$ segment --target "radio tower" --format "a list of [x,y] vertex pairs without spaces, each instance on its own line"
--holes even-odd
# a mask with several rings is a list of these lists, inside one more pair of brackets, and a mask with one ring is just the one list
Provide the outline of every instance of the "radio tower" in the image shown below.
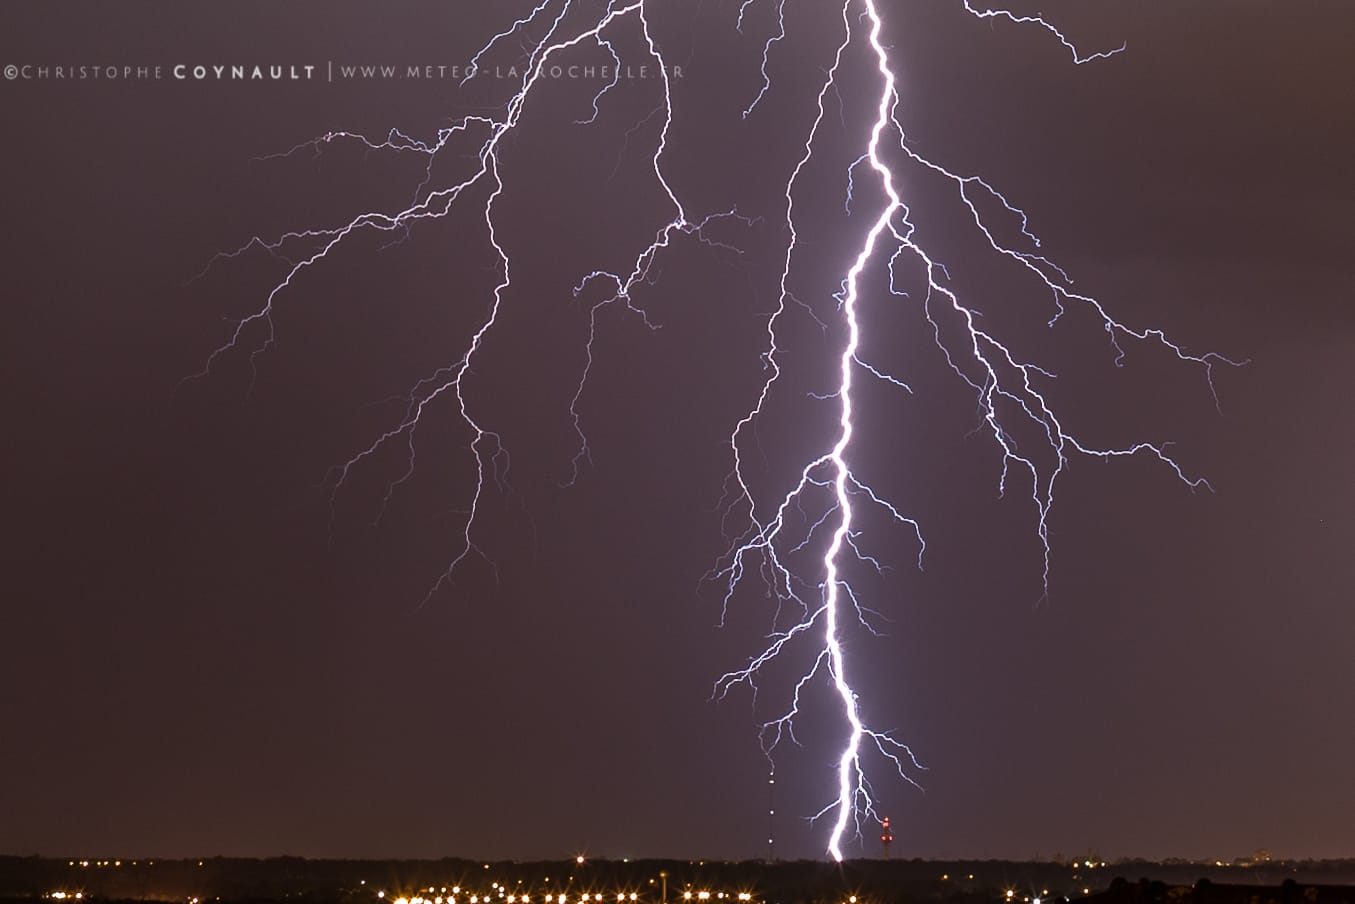
[[768,785],[768,862],[775,862],[775,844],[774,840],[775,816],[775,772],[774,768],[769,772]]
[[889,860],[890,845],[894,839],[890,827],[890,821],[888,817],[884,817],[882,821],[882,832],[881,839],[883,850],[883,859],[887,861]]

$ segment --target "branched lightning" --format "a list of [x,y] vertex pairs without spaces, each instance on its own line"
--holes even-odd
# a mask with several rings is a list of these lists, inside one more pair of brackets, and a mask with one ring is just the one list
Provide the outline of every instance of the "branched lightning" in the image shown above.
[[[706,577],[720,584],[724,617],[742,585],[761,581],[778,605],[765,648],[714,683],[716,697],[746,685],[757,695],[759,674],[773,661],[794,656],[808,664],[759,734],[769,759],[786,738],[794,742],[809,688],[826,687],[840,714],[844,741],[833,765],[836,791],[815,817],[831,821],[826,850],[837,860],[866,819],[879,819],[866,762],[877,757],[904,781],[915,784],[921,766],[908,745],[870,725],[851,679],[849,632],[854,624],[874,634],[873,615],[849,580],[854,568],[885,569],[864,543],[859,510],[872,506],[916,542],[918,568],[927,549],[920,523],[878,492],[852,461],[859,424],[854,393],[856,379],[878,380],[912,395],[910,384],[862,356],[862,300],[872,271],[887,277],[887,295],[919,307],[950,370],[976,397],[979,431],[991,439],[998,458],[996,487],[1003,495],[1015,481],[1028,493],[1043,554],[1043,591],[1048,593],[1052,553],[1048,529],[1056,484],[1073,455],[1105,460],[1139,455],[1155,459],[1188,488],[1210,487],[1179,464],[1165,443],[1140,441],[1109,448],[1079,439],[1056,410],[1046,388],[1055,376],[984,325],[978,307],[961,297],[942,261],[926,247],[900,188],[905,167],[946,181],[987,245],[1049,293],[1051,308],[1040,316],[1052,327],[1075,305],[1101,323],[1116,365],[1123,364],[1126,342],[1156,343],[1184,364],[1199,368],[1214,395],[1214,367],[1235,362],[1213,353],[1193,354],[1158,329],[1131,326],[1114,319],[1097,298],[1074,290],[1069,275],[1046,256],[1025,212],[981,176],[956,174],[915,150],[905,139],[896,72],[884,39],[885,24],[878,0],[841,0],[841,28],[782,196],[786,240],[774,308],[766,320],[763,381],[727,438],[732,465],[721,508],[731,550]],[[600,312],[617,305],[656,330],[640,296],[657,278],[656,262],[678,242],[689,241],[720,253],[741,253],[707,229],[718,221],[756,222],[733,207],[691,216],[664,168],[675,110],[670,68],[646,12],[653,0],[591,4],[576,0],[543,0],[494,34],[471,59],[466,80],[511,37],[525,46],[520,80],[498,113],[464,116],[424,142],[393,128],[383,140],[338,130],[292,148],[285,155],[347,141],[377,152],[424,155],[428,163],[409,203],[392,211],[366,211],[336,225],[253,238],[220,260],[260,250],[285,262],[286,274],[204,362],[203,377],[227,354],[247,353],[250,369],[275,342],[273,314],[284,295],[355,234],[373,231],[402,236],[420,220],[444,217],[474,194],[481,195],[483,228],[496,257],[498,278],[479,323],[453,359],[409,388],[399,417],[332,471],[332,503],[354,474],[388,446],[399,446],[404,465],[387,484],[382,510],[415,472],[418,430],[439,398],[451,401],[470,434],[468,448],[473,469],[459,538],[422,602],[444,589],[467,557],[487,558],[477,543],[477,518],[491,485],[505,485],[510,458],[491,416],[466,390],[466,377],[514,294],[512,275],[517,266],[501,242],[497,206],[506,186],[499,148],[531,107],[547,67],[579,48],[601,48],[617,65],[632,51],[658,64],[660,96],[656,109],[625,135],[659,118],[650,167],[667,207],[647,242],[642,238],[622,268],[582,271],[572,294],[590,298],[581,372],[568,409],[578,441],[564,483],[572,485],[590,457],[580,403],[589,386]],[[823,155],[830,97],[840,99],[844,64],[854,53],[869,63],[874,86],[868,137],[846,169],[845,212],[860,217],[855,187],[867,178],[881,193],[831,299],[844,339],[835,354],[835,383],[813,397],[836,407],[836,425],[782,493],[756,492],[749,468],[750,443],[786,368],[785,329],[792,306],[807,312],[828,333],[830,324],[793,291],[804,219],[797,200],[817,155]],[[775,30],[760,47],[759,82],[741,116],[755,121],[761,103],[776,87],[771,74],[778,47],[788,36],[787,0],[762,0],[774,10]],[[1085,54],[1049,20],[960,1],[964,11],[977,18],[1043,29],[1080,65],[1111,57],[1125,48]],[[452,148],[462,154],[469,143],[475,163],[460,180],[434,187],[434,162]],[[616,76],[593,93],[576,125],[584,128],[605,116]],[[628,49],[616,35],[622,22],[633,22],[641,47]],[[981,213],[983,206],[997,207],[1017,227],[1000,228]],[[757,0],[742,0],[733,26],[740,31]],[[1015,436],[1042,437],[1038,451],[1018,447]]]
[[[787,709],[762,727],[763,748],[769,757],[785,736],[792,739],[805,685],[824,672],[839,702],[847,736],[836,765],[837,795],[816,815],[833,817],[827,851],[840,860],[848,833],[860,836],[860,817],[878,818],[862,758],[866,750],[878,751],[908,783],[920,765],[909,748],[887,733],[870,728],[863,719],[858,695],[848,680],[842,619],[850,614],[872,631],[857,596],[843,575],[845,563],[853,559],[878,569],[880,563],[857,548],[853,502],[870,501],[916,533],[920,562],[925,545],[919,525],[864,484],[848,462],[854,431],[852,389],[856,369],[911,392],[907,383],[860,359],[858,306],[863,270],[886,253],[891,292],[900,297],[895,268],[904,258],[920,262],[925,275],[923,308],[948,365],[977,395],[982,423],[1000,451],[999,492],[1005,492],[1013,466],[1028,473],[1043,557],[1043,587],[1048,593],[1051,552],[1047,527],[1055,485],[1071,453],[1107,458],[1144,454],[1157,458],[1189,487],[1209,487],[1204,478],[1188,476],[1162,443],[1138,442],[1122,448],[1095,448],[1068,432],[1040,389],[1039,380],[1054,376],[1036,364],[1018,359],[1006,344],[979,326],[979,313],[959,300],[944,266],[919,243],[909,210],[899,193],[886,141],[906,159],[950,180],[992,250],[1019,263],[1050,291],[1054,305],[1050,327],[1063,315],[1066,301],[1088,305],[1101,321],[1121,365],[1124,355],[1121,338],[1161,342],[1180,360],[1202,367],[1213,392],[1213,365],[1233,362],[1212,353],[1193,356],[1156,329],[1133,329],[1113,319],[1095,298],[1073,292],[1068,274],[1043,255],[1003,245],[981,215],[973,194],[984,192],[1020,221],[1019,234],[1034,248],[1041,247],[1025,213],[979,176],[959,176],[910,149],[898,113],[896,78],[882,39],[883,21],[875,0],[847,0],[842,7],[843,35],[817,97],[816,113],[785,192],[788,243],[781,278],[779,303],[768,323],[767,376],[756,402],[731,433],[733,491],[726,514],[739,510],[749,523],[716,576],[724,581],[726,607],[750,573],[762,575],[776,599],[797,604],[804,617],[788,628],[773,632],[764,650],[715,682],[718,697],[740,684],[753,685],[764,665],[805,643],[819,646],[811,668],[793,689]],[[795,190],[818,145],[829,93],[835,90],[844,55],[856,39],[852,8],[860,7],[867,48],[877,65],[879,92],[867,147],[848,167],[846,209],[850,214],[858,168],[869,168],[886,198],[867,230],[836,298],[848,335],[840,357],[840,380],[832,392],[814,398],[837,400],[839,432],[831,448],[805,465],[796,482],[765,518],[745,476],[743,447],[781,375],[778,325],[790,301],[791,266],[797,250]],[[1039,26],[1053,34],[1079,64],[1109,57],[1125,48],[1085,55],[1049,21],[992,9],[978,9],[966,0],[964,7],[971,15]],[[831,539],[817,565],[818,581],[805,581],[786,561],[832,521]],[[1013,439],[1013,417],[1034,423],[1044,435],[1055,464],[1041,467],[1034,455],[1020,453]],[[809,490],[831,489],[830,500],[797,543],[786,516],[793,506],[800,509]],[[964,328],[958,336],[946,335],[932,308],[939,303],[958,315]],[[784,4],[777,5],[778,33],[764,45],[762,74],[772,42],[785,37]],[[765,81],[749,112],[770,87]],[[807,592],[820,596],[821,602],[809,602]]]

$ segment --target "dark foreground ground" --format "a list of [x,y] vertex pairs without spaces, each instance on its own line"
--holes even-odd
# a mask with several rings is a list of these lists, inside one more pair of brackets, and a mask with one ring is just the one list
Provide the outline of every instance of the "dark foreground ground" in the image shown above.
[[193,904],[285,902],[300,904],[630,904],[999,904],[1355,904],[1355,861],[1266,862],[1244,865],[1177,861],[1162,863],[1135,861],[1106,864],[1090,858],[1076,863],[986,861],[857,860],[840,865],[814,861],[772,862],[668,861],[486,862],[455,859],[412,861],[307,860],[302,858],[169,860],[100,860],[0,857],[0,904],[153,901]]

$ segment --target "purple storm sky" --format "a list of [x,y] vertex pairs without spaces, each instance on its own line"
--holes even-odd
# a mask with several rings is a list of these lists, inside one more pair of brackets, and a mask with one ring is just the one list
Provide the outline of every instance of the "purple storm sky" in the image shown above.
[[[695,211],[738,210],[762,221],[718,232],[739,254],[683,241],[660,256],[641,301],[660,330],[614,308],[600,317],[593,370],[579,408],[592,456],[567,488],[575,439],[568,408],[583,362],[588,307],[570,289],[594,267],[615,266],[671,215],[652,175],[657,79],[625,79],[584,127],[597,82],[547,84],[504,149],[497,233],[514,260],[514,284],[466,393],[512,452],[511,489],[482,500],[479,542],[498,571],[473,558],[424,606],[417,605],[454,553],[474,467],[453,410],[434,411],[419,434],[417,470],[376,518],[402,457],[382,453],[331,498],[331,471],[390,426],[401,393],[461,353],[497,279],[479,196],[446,218],[353,242],[279,296],[275,338],[251,384],[248,353],[223,356],[204,379],[185,383],[287,270],[259,252],[203,267],[247,240],[405,206],[422,177],[421,161],[339,145],[263,160],[331,130],[423,137],[509,92],[489,81],[327,78],[328,64],[461,65],[531,3],[109,3],[23,0],[0,6],[0,64],[31,68],[4,79],[3,471],[5,522],[0,720],[0,853],[78,854],[549,857],[764,856],[768,771],[755,735],[771,704],[738,691],[711,703],[712,682],[761,647],[772,605],[745,587],[722,630],[720,590],[700,581],[725,550],[718,510],[731,426],[751,405],[785,243],[784,195],[833,46],[834,4],[787,3],[787,37],[770,54],[768,96],[746,120],[775,6],[756,3],[739,35],[736,2],[653,3],[656,38],[679,64],[666,172]],[[1107,443],[1161,439],[1217,492],[1191,491],[1155,461],[1072,462],[1050,513],[1051,597],[1041,603],[1039,536],[1026,485],[997,496],[1000,458],[976,428],[975,395],[947,369],[917,308],[868,282],[867,342],[914,393],[865,388],[856,456],[925,529],[925,571],[906,532],[871,548],[892,570],[866,583],[885,632],[853,649],[854,678],[876,721],[915,749],[925,792],[881,774],[875,788],[899,857],[1027,857],[1096,849],[1106,856],[1355,855],[1351,649],[1355,636],[1355,488],[1350,366],[1355,359],[1354,7],[1341,1],[1063,0],[1038,6],[1084,48],[1128,50],[1080,67],[1044,32],[969,17],[958,0],[881,0],[910,145],[959,172],[983,174],[1029,213],[1049,255],[1122,321],[1161,328],[1187,348],[1251,360],[1216,372],[1220,412],[1201,373],[1150,347],[1132,345],[1121,370],[1103,333],[1085,319],[1047,329],[1049,298],[982,255],[962,214],[921,176],[900,185],[950,270],[1041,364],[1062,375],[1052,391],[1080,431]],[[825,415],[804,393],[827,391],[840,334],[802,316],[788,327],[790,388],[760,434],[758,472],[771,486],[818,444]],[[823,856],[824,828],[804,819],[828,802],[838,727],[812,711],[777,773],[777,856]],[[825,318],[867,216],[844,214],[845,167],[823,164],[800,196],[812,226],[798,295]],[[858,44],[824,160],[851,162],[874,86]],[[178,80],[174,65],[316,65],[312,80]],[[35,70],[98,65],[162,66],[162,78],[55,78]],[[617,50],[642,63],[633,31],[622,31]]]

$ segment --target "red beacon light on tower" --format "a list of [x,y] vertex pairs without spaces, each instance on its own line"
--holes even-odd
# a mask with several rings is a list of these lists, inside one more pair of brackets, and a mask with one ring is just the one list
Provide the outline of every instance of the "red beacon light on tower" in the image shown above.
[[881,839],[885,861],[889,859],[890,845],[894,839],[890,827],[890,821],[889,817],[884,817],[882,821],[882,832]]

